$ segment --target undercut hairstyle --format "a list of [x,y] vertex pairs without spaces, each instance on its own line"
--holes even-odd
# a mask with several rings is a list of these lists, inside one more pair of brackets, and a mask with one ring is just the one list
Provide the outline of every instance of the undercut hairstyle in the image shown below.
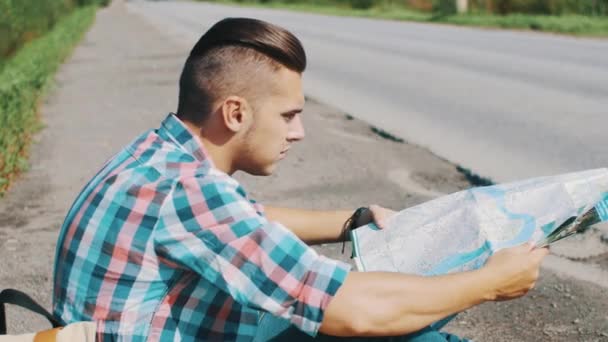
[[302,74],[306,67],[306,57],[304,49],[298,38],[288,31],[275,25],[259,20],[247,18],[226,18],[213,25],[196,43],[185,63],[180,77],[177,116],[198,125],[202,125],[214,109],[213,106],[215,102],[231,95],[242,96],[255,107],[256,100],[269,90],[263,89],[274,72],[283,67]]

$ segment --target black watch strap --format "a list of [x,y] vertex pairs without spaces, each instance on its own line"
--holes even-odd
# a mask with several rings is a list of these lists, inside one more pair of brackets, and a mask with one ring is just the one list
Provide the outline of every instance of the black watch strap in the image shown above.
[[344,252],[346,243],[349,239],[349,235],[350,231],[358,227],[371,223],[373,219],[372,211],[367,207],[360,207],[355,210],[353,214],[348,218],[344,224],[342,231],[342,240],[343,244],[342,249],[342,255]]

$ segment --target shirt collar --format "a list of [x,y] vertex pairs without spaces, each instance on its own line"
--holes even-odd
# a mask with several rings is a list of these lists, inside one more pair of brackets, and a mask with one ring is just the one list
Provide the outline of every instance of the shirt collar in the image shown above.
[[213,165],[212,161],[199,138],[195,136],[181,120],[173,113],[169,113],[167,117],[163,121],[159,129],[158,134],[173,141],[176,144],[188,153],[194,156],[198,161],[206,161]]

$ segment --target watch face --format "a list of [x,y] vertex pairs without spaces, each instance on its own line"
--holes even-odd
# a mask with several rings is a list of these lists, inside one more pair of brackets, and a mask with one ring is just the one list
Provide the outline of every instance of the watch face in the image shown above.
[[352,227],[353,228],[359,227],[367,224],[372,223],[373,219],[372,213],[370,209],[366,207],[358,208],[354,215],[358,215],[354,218],[354,221]]

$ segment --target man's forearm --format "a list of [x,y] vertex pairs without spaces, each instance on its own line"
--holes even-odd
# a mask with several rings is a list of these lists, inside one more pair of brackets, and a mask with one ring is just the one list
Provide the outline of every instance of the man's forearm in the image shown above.
[[492,299],[489,284],[493,279],[481,271],[477,271],[434,277],[423,277],[394,273],[372,272],[351,272],[342,286],[326,310],[321,331],[326,334],[340,336],[385,336],[402,335],[419,330],[434,322],[488,300]]
[[376,272],[362,273],[350,272],[344,282],[326,308],[321,331],[330,335],[349,336],[378,336],[401,335],[416,331],[438,320],[488,300],[505,300],[518,298],[526,294],[538,280],[540,264],[549,251],[545,248],[534,248],[529,244],[523,244],[519,246],[502,249],[491,256],[482,268],[474,271],[431,277],[414,276],[405,274]]
[[309,244],[315,244],[342,241],[342,232],[344,224],[353,213],[353,211],[346,210],[338,211],[321,211],[270,207],[266,207],[266,215],[270,221],[277,221],[294,232],[300,239]]

